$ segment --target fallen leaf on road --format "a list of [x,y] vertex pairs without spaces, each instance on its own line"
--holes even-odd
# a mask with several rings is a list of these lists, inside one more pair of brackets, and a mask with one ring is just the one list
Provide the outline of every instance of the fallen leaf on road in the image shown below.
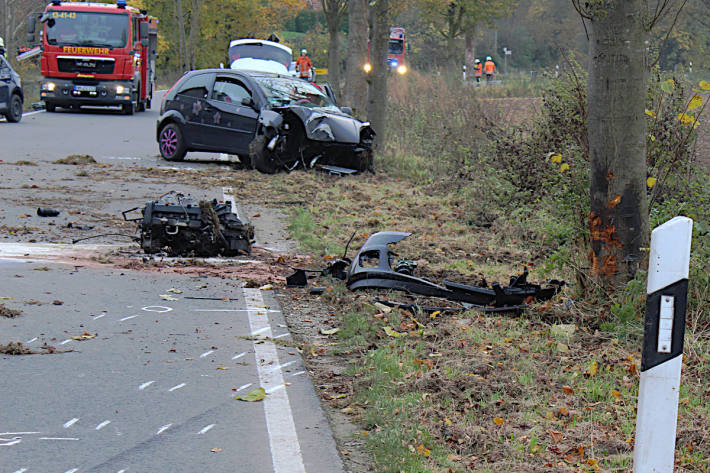
[[64,303],[63,301],[59,300],[54,300],[53,303],[53,305],[63,305]]
[[215,369],[220,370],[227,370],[230,369],[224,366],[219,366]]
[[214,448],[210,449],[210,452],[215,453],[219,453],[223,451],[223,449],[219,448]]
[[98,334],[92,334],[87,332],[83,332],[85,333],[79,336],[73,336],[70,338],[77,341],[81,341],[95,338]]
[[267,284],[260,287],[258,288],[261,290],[271,290],[273,289],[273,285],[271,284]]
[[250,392],[244,396],[236,396],[234,399],[247,402],[255,402],[262,401],[266,395],[265,391],[263,387],[260,387]]
[[166,291],[172,293],[176,294],[180,294],[184,292],[183,291],[175,288],[171,288]]
[[340,331],[340,328],[329,329],[325,329],[321,328],[320,331],[321,334],[326,335],[332,335]]
[[162,294],[158,296],[163,300],[172,301],[177,301],[178,299],[170,295],[166,294]]

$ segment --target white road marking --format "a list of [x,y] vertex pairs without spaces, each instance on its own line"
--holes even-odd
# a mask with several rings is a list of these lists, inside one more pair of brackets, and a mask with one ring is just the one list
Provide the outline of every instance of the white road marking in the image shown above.
[[23,113],[23,116],[29,116],[40,113],[44,113],[46,111],[42,110],[38,110],[36,111],[35,111]]
[[125,317],[120,319],[120,321],[123,321],[131,319],[138,317],[137,313],[136,315],[133,315]]
[[127,471],[124,469],[122,469],[117,472],[118,473],[124,473]]
[[306,373],[306,371],[299,371],[290,375],[292,376],[296,376],[301,375]]
[[173,425],[171,422],[170,424],[162,425],[164,426],[160,427],[156,434],[157,435],[158,435],[165,431]]
[[215,352],[213,351],[215,350],[210,350],[200,355],[200,358],[203,358]]
[[172,311],[173,309],[169,307],[161,306],[146,306],[141,309],[141,310],[151,312],[163,313]]
[[[198,312],[249,312],[249,309],[193,309],[193,311]],[[279,313],[282,311],[278,310],[266,309],[262,308],[258,310],[261,312]]]
[[283,364],[274,366],[269,366],[271,367],[266,368],[266,371],[271,371],[280,370],[296,363],[297,361],[298,360],[293,360]]
[[72,341],[71,339],[67,339],[59,343],[59,345],[64,345]]
[[39,434],[42,432],[2,432],[0,435],[24,435]]
[[253,383],[248,383],[246,384],[241,386],[237,389],[237,393],[238,392],[251,386],[252,386]]
[[39,337],[35,337],[30,340],[26,341],[25,344],[29,344],[39,339],[37,338]]
[[78,468],[74,468],[72,469],[68,470],[64,473],[76,473],[78,470]]
[[185,386],[186,386],[186,383],[182,383],[173,387],[168,390],[170,392],[172,392]]
[[235,360],[240,358],[246,355],[246,352],[241,352],[243,353],[236,354],[236,355],[232,357],[232,360]]
[[200,434],[204,434],[210,430],[215,426],[215,424],[211,424],[206,426],[197,433]]
[[1,446],[12,446],[18,444],[22,442],[22,439],[16,439],[12,441],[7,443],[1,444],[0,445]]
[[281,389],[285,388],[285,385],[281,384],[282,385],[274,386],[272,387],[267,390],[265,390],[266,394],[272,394],[272,393]]
[[106,420],[102,422],[95,427],[95,430],[100,430],[107,425],[111,423],[111,421],[110,420]]
[[[268,366],[279,364],[277,348],[272,341],[267,340],[262,343],[254,343],[255,359],[259,360],[257,367],[260,383],[266,392],[273,392],[263,401],[274,473],[306,473],[294,421],[286,389],[277,389],[278,386],[284,387],[283,375],[280,369],[268,370]],[[243,288],[248,307],[248,318],[252,332],[264,333],[268,336],[272,336],[268,318],[260,306],[264,305],[262,294],[259,289]]]
[[107,314],[103,313],[101,314],[100,314],[94,317],[93,320],[96,320],[101,318],[105,316]]
[[22,469],[17,470],[14,472],[12,473],[23,473],[27,471],[27,468],[20,468]]
[[156,381],[151,380],[151,381],[146,382],[142,384],[138,387],[138,390],[143,390],[155,382]]
[[63,424],[63,428],[68,428],[75,424],[79,419],[80,418],[74,418],[70,420]]
[[78,438],[74,438],[54,437],[40,437],[39,440],[59,440],[76,441],[81,440]]
[[252,331],[251,334],[253,336],[259,335],[266,332],[271,332],[271,327],[269,326],[265,327],[263,327]]
[[279,339],[290,335],[290,333],[288,332],[281,334],[277,336],[274,336],[273,339]]

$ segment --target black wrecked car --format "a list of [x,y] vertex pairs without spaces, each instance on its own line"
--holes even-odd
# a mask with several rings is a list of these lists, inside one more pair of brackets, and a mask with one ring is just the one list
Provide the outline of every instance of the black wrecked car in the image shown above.
[[4,57],[0,55],[0,115],[4,115],[8,122],[18,122],[22,119],[24,96],[20,77],[12,68]]
[[372,169],[372,144],[374,132],[368,124],[351,117],[349,108],[339,108],[330,94],[313,84],[287,76],[268,73],[219,69],[208,69],[189,72],[176,82],[164,97],[157,126],[157,139],[161,155],[168,161],[181,161],[188,151],[211,151],[237,155],[245,168],[254,168],[265,173],[274,173],[281,169],[310,168],[324,165],[363,171]]

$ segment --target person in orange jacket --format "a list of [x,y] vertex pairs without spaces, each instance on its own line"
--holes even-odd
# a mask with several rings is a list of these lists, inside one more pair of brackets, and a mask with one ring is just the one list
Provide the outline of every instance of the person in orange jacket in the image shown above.
[[487,55],[486,60],[485,64],[484,62],[483,70],[486,76],[487,80],[487,82],[491,82],[494,76],[497,72],[496,66],[491,57]]
[[309,80],[311,76],[311,69],[314,67],[310,59],[307,55],[306,49],[302,49],[299,57],[296,62],[296,69],[298,72],[300,78]]
[[479,59],[476,58],[474,62],[474,74],[476,81],[477,85],[478,84],[480,83],[483,71],[483,66]]

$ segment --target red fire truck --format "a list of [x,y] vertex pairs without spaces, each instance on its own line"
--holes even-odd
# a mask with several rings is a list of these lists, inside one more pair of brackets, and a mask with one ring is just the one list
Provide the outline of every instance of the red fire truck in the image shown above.
[[[405,29],[401,27],[391,27],[388,45],[387,65],[391,70],[395,70],[398,74],[403,75],[408,72],[408,68],[405,62],[406,42]],[[364,71],[369,74],[372,70],[372,65],[369,60],[370,50],[370,44],[368,41],[368,61],[364,66]]]
[[[39,18],[40,26],[41,72],[43,77],[40,94],[48,112],[53,112],[58,107],[78,108],[84,105],[121,106],[124,113],[129,114],[150,108],[155,82],[155,66],[157,47],[158,20],[135,8],[126,5],[126,0],[119,0],[114,4],[69,2],[53,0]],[[32,16],[28,25],[28,41],[34,42],[37,17]]]

